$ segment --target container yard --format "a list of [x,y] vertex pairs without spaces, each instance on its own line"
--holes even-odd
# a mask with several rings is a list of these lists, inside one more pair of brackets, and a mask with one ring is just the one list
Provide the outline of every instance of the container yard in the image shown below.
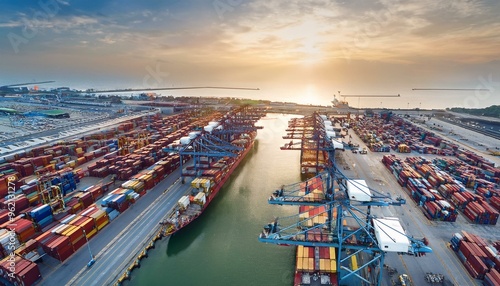
[[[387,152],[391,149],[398,153],[408,153],[413,152],[419,154],[438,155],[429,160],[422,156],[416,157],[407,157],[403,160],[394,154],[384,156],[381,161],[394,175],[399,184],[407,189],[412,199],[419,204],[427,217],[432,220],[440,220],[454,222],[459,210],[471,223],[496,225],[499,215],[499,211],[496,197],[500,195],[498,185],[500,181],[500,169],[495,167],[495,163],[436,134],[428,131],[398,117],[392,118],[365,118],[356,122],[355,131],[372,152]],[[395,130],[396,137],[392,135],[385,130]]]
[[[41,274],[67,260],[89,243],[112,222],[179,167],[183,170],[181,174],[183,185],[186,177],[201,173],[203,177],[196,179],[208,182],[207,197],[195,196],[190,200],[203,202],[202,208],[193,219],[197,217],[210,202],[252,146],[252,123],[261,116],[258,112],[246,117],[238,110],[226,114],[226,118],[236,117],[230,123],[214,121],[221,120],[222,113],[216,112],[197,112],[196,116],[190,112],[164,117],[158,114],[142,116],[109,127],[99,132],[89,133],[71,140],[19,150],[4,149],[7,154],[0,167],[1,220],[2,240],[1,254],[5,261],[16,258],[16,264],[26,266],[27,275],[20,278],[5,273],[3,283],[20,283],[24,285],[31,285],[41,280]],[[221,137],[232,141],[227,143],[227,152],[222,152],[220,139],[212,137],[220,151],[208,156],[200,150],[195,154],[185,145],[197,141],[202,131],[215,134],[215,128]],[[173,234],[163,229],[155,239]],[[88,249],[91,255],[90,268],[96,261],[89,244]],[[233,151],[246,150],[234,159]],[[198,163],[183,166],[192,159]],[[23,273],[21,268],[13,270],[17,273]],[[184,189],[176,192],[189,193]],[[212,157],[221,159],[212,162]],[[165,208],[163,216],[169,212]],[[214,189],[208,189],[215,183]],[[200,153],[205,155],[200,159]]]
[[[168,117],[146,116],[125,122],[107,130],[83,136],[75,140],[59,142],[53,145],[37,147],[10,155],[4,158],[1,167],[0,189],[2,210],[0,215],[3,241],[1,251],[2,257],[19,259],[19,265],[28,266],[25,260],[33,264],[30,268],[34,274],[26,275],[25,284],[30,285],[41,278],[37,262],[43,256],[64,262],[82,247],[121,213],[125,211],[163,179],[180,166],[181,156],[166,150],[198,126],[203,127],[210,121],[217,117],[217,113],[207,113],[197,118],[188,113]],[[84,187],[79,183],[87,177],[102,178],[97,184]],[[8,281],[13,284],[15,279],[22,279],[9,277]],[[190,159],[189,154],[181,159],[185,161]],[[17,269],[15,273],[21,273],[22,269]],[[37,278],[33,280],[35,273]]]
[[500,248],[500,241],[489,242],[481,237],[464,231],[454,234],[450,241],[450,246],[453,250],[471,277],[481,280],[483,280],[483,285],[492,286],[499,285],[499,275],[500,263],[498,255]]
[[[124,117],[97,131],[90,132],[62,141],[32,142],[33,147],[16,150],[3,150],[6,154],[1,165],[0,192],[1,196],[0,227],[2,284],[46,285],[63,274],[53,270],[72,260],[89,261],[90,272],[76,269],[61,280],[83,286],[96,272],[107,269],[103,260],[113,248],[109,243],[113,233],[127,228],[122,222],[128,212],[137,213],[132,207],[136,204],[157,209],[156,222],[143,237],[142,248],[134,247],[130,255],[103,284],[124,283],[160,237],[168,237],[198,218],[251,148],[256,129],[248,129],[263,113],[257,112],[242,120],[242,110],[226,113],[212,111],[199,113],[187,112],[171,116],[150,113],[132,118]],[[401,117],[360,117],[356,120],[340,116],[313,115],[291,120],[284,139],[292,141],[283,145],[282,150],[301,150],[300,171],[306,181],[296,185],[288,185],[272,193],[269,203],[299,205],[299,214],[266,226],[259,240],[284,245],[296,245],[294,285],[307,285],[319,281],[325,285],[346,283],[354,286],[360,281],[390,281],[381,265],[395,260],[391,255],[384,256],[379,248],[384,238],[374,234],[387,231],[384,226],[400,213],[393,208],[418,209],[421,215],[413,219],[429,220],[430,225],[419,221],[419,231],[407,225],[400,231],[406,234],[398,238],[398,244],[408,245],[410,257],[446,255],[446,249],[436,248],[430,237],[423,238],[420,228],[438,227],[442,223],[451,223],[474,234],[473,224],[493,228],[498,220],[500,200],[498,185],[500,172],[489,158],[437,134],[413,124]],[[401,188],[392,198],[373,186],[374,174],[359,175],[371,157],[386,167],[376,171],[385,183],[391,180]],[[467,270],[471,278],[482,279],[491,285],[496,278],[495,262],[470,258]],[[339,196],[338,191],[344,192],[356,203],[332,205],[328,201]],[[295,220],[301,223],[302,231],[282,233],[283,226]],[[441,272],[447,280],[466,281],[463,277],[452,277],[455,270],[444,267]],[[8,259],[15,259],[15,275],[7,275]],[[416,281],[425,281],[425,275],[418,277],[407,268],[405,275]],[[494,246],[496,230],[485,230],[487,239]],[[373,256],[354,250],[354,245],[363,245]],[[367,205],[388,207],[391,211],[370,210]],[[236,116],[232,124],[223,124],[221,117]],[[359,223],[359,217],[371,218],[372,224]],[[162,197],[170,197],[168,204],[154,200]],[[434,239],[441,239],[441,232],[433,229]],[[386,219],[381,225],[371,213]],[[338,251],[339,244],[353,251]],[[338,161],[338,166],[332,169],[332,158]],[[140,203],[147,195],[149,203]],[[221,145],[221,138],[231,143]],[[202,132],[204,140],[196,140]],[[216,145],[219,151],[211,152]],[[336,222],[328,228],[329,221]],[[400,218],[402,226],[406,218]],[[332,171],[334,176],[324,174]],[[118,221],[111,231],[114,221]]]
[[[284,186],[271,194],[269,204],[292,205],[323,204],[322,208],[311,211],[303,206],[299,206],[299,215],[295,218],[278,218],[266,226],[258,239],[264,242],[285,245],[297,245],[295,285],[329,285],[333,284],[356,285],[362,281],[379,285],[400,285],[406,280],[416,285],[423,283],[440,283],[460,285],[480,285],[486,272],[490,272],[485,285],[496,285],[489,282],[497,278],[493,262],[489,261],[490,268],[480,268],[484,262],[473,258],[468,267],[477,270],[475,275],[470,269],[466,271],[454,262],[449,249],[436,241],[449,241],[449,229],[454,229],[453,224],[460,228],[487,236],[493,246],[498,243],[498,231],[495,227],[498,219],[499,175],[495,163],[467,147],[406,121],[402,116],[391,116],[384,112],[371,117],[359,116],[354,120],[348,117],[324,117],[314,120],[308,118],[291,120],[284,139],[299,139],[299,142],[286,143],[282,150],[301,150],[302,173],[309,173],[313,178],[301,183],[311,187]],[[365,173],[361,178],[370,178],[371,183],[349,188],[349,183],[357,181],[348,179],[345,186],[333,184],[333,198],[338,191],[345,191],[353,203],[373,201],[386,195],[376,194],[379,188],[371,189],[372,184],[397,186],[388,194],[395,194],[396,202],[386,202],[387,211],[373,210],[377,216],[396,215],[405,226],[388,237],[403,242],[408,238],[412,247],[419,245],[415,237],[423,237],[417,251],[407,256],[400,256],[407,251],[400,248],[399,259],[387,253],[386,258],[373,256],[369,258],[357,252],[352,255],[337,252],[341,245],[347,248],[351,239],[356,239],[358,245],[366,241],[366,237],[358,234],[364,228],[377,232],[376,226],[380,222],[368,213],[367,218],[378,222],[371,225],[352,226],[356,215],[340,218],[339,212],[328,204],[329,190],[314,182],[320,179],[327,184],[330,179],[324,174],[325,169],[328,173],[343,173],[350,177]],[[330,276],[328,269],[320,266],[320,249],[326,245],[335,246],[337,257],[335,276]],[[439,261],[450,261],[440,266],[432,262],[433,268],[424,266],[428,257],[436,256]],[[325,143],[331,139],[332,125],[341,132],[330,145]],[[338,158],[338,167],[328,166],[328,157]],[[377,235],[374,241],[382,247],[385,237]],[[302,230],[292,231],[291,226],[295,224],[303,225]],[[333,155],[332,150],[354,150]],[[304,251],[308,247],[313,255],[304,256]],[[386,169],[373,170],[378,163]],[[415,267],[429,270],[419,274]],[[336,148],[335,144],[343,141],[342,148]],[[426,254],[424,245],[433,248]],[[347,142],[346,138],[349,131],[354,131]],[[399,264],[396,270],[387,265]],[[357,209],[357,215],[365,216],[361,210]],[[354,226],[357,235],[350,235]],[[498,251],[493,251],[492,255],[498,258]],[[485,225],[479,230],[473,225]],[[370,151],[353,152],[363,148]],[[385,217],[385,225],[392,219]],[[346,123],[353,129],[345,130]],[[412,210],[418,211],[421,215],[416,216]],[[339,233],[340,225],[346,228]],[[466,278],[462,273],[472,273]],[[336,124],[324,122],[329,119]],[[426,223],[422,220],[429,220],[434,223]],[[383,262],[373,263],[377,259]],[[335,225],[328,221],[336,221]],[[355,271],[361,268],[365,271]]]

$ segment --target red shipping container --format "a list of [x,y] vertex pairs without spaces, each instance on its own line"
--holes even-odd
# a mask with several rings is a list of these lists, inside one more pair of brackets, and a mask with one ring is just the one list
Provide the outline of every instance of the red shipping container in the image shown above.
[[95,224],[94,220],[91,218],[85,218],[83,221],[79,222],[79,226],[80,226],[84,229],[87,234],[91,232],[96,227]]
[[51,251],[55,251],[59,249],[63,249],[69,245],[71,245],[71,243],[69,237],[63,236],[59,236],[57,239],[47,246],[49,247]]
[[467,260],[464,264],[464,265],[466,269],[470,275],[470,276],[474,278],[478,278],[478,274],[476,270],[474,270],[474,268],[470,265],[468,261]]
[[9,221],[10,216],[9,215],[9,211],[6,209],[1,209],[0,212],[0,224],[3,224]]
[[479,256],[477,256],[471,255],[468,259],[467,261],[473,269],[474,269],[478,276],[476,277],[482,278],[488,270],[487,266],[484,263]]
[[467,260],[468,258],[471,254],[474,254],[474,249],[469,245],[472,244],[464,240],[460,243],[460,247],[459,248],[464,255],[464,256]]
[[73,226],[73,227],[69,233],[66,233],[66,236],[68,236],[72,244],[76,241],[77,241],[84,236],[82,228],[78,226]]
[[129,205],[128,201],[126,201],[124,202],[118,206],[118,211],[121,213],[128,209]]
[[81,216],[90,217],[92,217],[90,216],[98,211],[98,210],[96,206],[94,205],[92,205],[88,207],[80,213]]
[[23,255],[37,249],[38,245],[39,245],[38,241],[34,240],[35,239],[31,239],[28,241],[22,246],[15,251],[18,254]]
[[71,256],[74,252],[72,247],[70,245],[69,247],[65,247],[65,248],[53,253],[51,256],[57,259],[62,262],[63,262]]
[[16,273],[16,280],[19,285],[26,285],[26,286],[35,284],[40,278],[41,280],[41,273],[40,273],[38,265],[35,263],[31,263],[24,269],[20,272]]
[[[485,281],[483,282],[486,282],[485,285],[498,286],[500,286],[500,274],[496,269],[492,269],[490,272],[485,275]],[[489,284],[486,284],[487,283]]]
[[[0,264],[0,268],[4,269],[6,271],[1,276],[9,281],[13,282],[10,278],[8,274],[13,272],[17,272],[18,268],[20,270],[19,266],[26,267],[22,265],[22,261],[26,261],[25,259],[21,257],[16,255],[17,256],[10,257],[3,260]],[[10,269],[12,265],[14,269]]]
[[308,247],[308,257],[312,258],[315,257],[314,254],[314,247]]
[[76,241],[72,241],[73,249],[75,252],[79,249],[86,244],[86,239],[83,235],[81,238]]
[[[21,259],[20,261],[16,263],[14,267],[15,269],[14,273],[19,273],[26,268],[31,264],[34,263],[30,261],[25,259]],[[13,279],[12,281],[14,281]]]
[[55,235],[49,231],[47,231],[36,237],[33,239],[35,240],[40,244],[44,243],[46,241],[52,237],[56,236]]
[[487,257],[486,253],[481,249],[480,245],[476,244],[470,244],[471,248],[474,249],[474,251],[473,249],[475,255],[481,257]]
[[86,194],[88,195],[82,196],[81,201],[83,204],[84,208],[85,208],[93,204],[94,202],[94,200],[91,193],[90,192],[88,193]]

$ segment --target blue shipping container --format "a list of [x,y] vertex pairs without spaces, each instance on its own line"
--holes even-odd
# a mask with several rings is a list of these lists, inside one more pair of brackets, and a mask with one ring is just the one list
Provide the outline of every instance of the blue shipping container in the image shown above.
[[43,228],[53,222],[54,220],[52,215],[51,215],[47,217],[38,222],[38,225],[41,227],[39,228]]
[[111,221],[114,220],[120,213],[116,210],[111,211],[108,215],[109,217],[110,222]]

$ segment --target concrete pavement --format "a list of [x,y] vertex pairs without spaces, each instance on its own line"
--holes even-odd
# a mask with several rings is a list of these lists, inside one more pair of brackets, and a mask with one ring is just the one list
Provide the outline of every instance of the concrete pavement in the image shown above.
[[180,176],[180,170],[178,169],[168,177],[156,186],[103,229],[89,242],[92,254],[96,256],[96,263],[90,268],[86,268],[91,256],[87,246],[82,247],[72,256],[49,273],[42,273],[43,279],[40,285],[112,285],[123,274],[130,264],[151,240],[158,230],[159,223],[169,211],[185,193],[188,185],[174,184]]

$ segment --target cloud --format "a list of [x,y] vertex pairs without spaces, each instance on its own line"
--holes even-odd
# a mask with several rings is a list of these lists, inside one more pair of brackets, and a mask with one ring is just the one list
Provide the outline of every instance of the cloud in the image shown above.
[[56,0],[58,3],[66,6],[70,6],[69,2],[68,1],[60,0]]
[[[465,79],[466,70],[480,71],[482,67],[499,67],[500,33],[500,4],[493,0],[445,0],[441,1],[423,0],[335,1],[331,0],[249,1],[235,1],[219,0],[230,5],[221,18],[211,1],[106,1],[91,0],[85,1],[58,2],[63,9],[54,17],[37,21],[32,20],[36,7],[10,3],[5,11],[0,14],[0,38],[9,32],[21,33],[29,22],[38,29],[39,35],[22,47],[24,59],[36,58],[40,65],[53,65],[62,54],[68,61],[84,70],[95,66],[95,70],[111,74],[119,72],[141,77],[137,72],[152,62],[167,60],[172,80],[195,83],[203,81],[208,84],[229,78],[243,82],[247,79],[265,83],[266,87],[278,90],[277,85],[296,86],[295,94],[313,84],[317,92],[332,85],[349,86],[349,81],[361,86],[363,79],[372,85],[393,83],[397,78],[403,82],[415,78],[429,80],[445,73],[456,73],[454,67],[461,66],[464,71],[459,80]],[[20,56],[8,60],[14,65]],[[0,45],[12,50],[5,42]]]
[[0,23],[0,28],[10,28],[23,27],[23,23],[19,21],[8,21],[10,22]]

